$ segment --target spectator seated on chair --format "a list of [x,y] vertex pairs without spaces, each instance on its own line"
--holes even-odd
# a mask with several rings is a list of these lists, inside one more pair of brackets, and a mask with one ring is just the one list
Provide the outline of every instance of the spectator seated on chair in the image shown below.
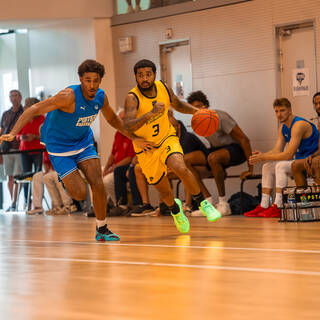
[[[115,193],[115,184],[119,183],[115,179],[114,172],[115,168],[122,167],[122,169],[118,169],[119,177],[121,174],[122,178],[124,173],[124,176],[132,160],[135,156],[134,147],[133,149],[132,141],[121,133],[118,130],[115,134],[113,143],[112,150],[109,156],[106,164],[103,170],[103,181],[105,189],[107,196],[110,196],[115,205],[117,201]],[[122,189],[126,190],[126,178],[124,182],[121,177],[118,187]],[[121,205],[127,206],[127,199],[121,199]],[[122,109],[119,113],[119,117],[123,120],[124,113]]]
[[[225,195],[225,181],[226,174],[225,169],[231,166],[235,166],[243,163],[247,160],[248,164],[248,171],[243,172],[241,175],[241,179],[253,174],[253,166],[249,162],[249,158],[252,152],[250,142],[248,138],[241,129],[237,123],[227,112],[217,109],[215,109],[219,119],[219,128],[214,134],[205,138],[209,141],[211,148],[205,152],[201,150],[194,152],[185,158],[186,165],[192,172],[196,178],[205,197],[210,197],[210,193],[202,181],[200,175],[194,167],[197,166],[207,166],[211,171],[217,186],[219,197],[219,201],[215,208],[223,215],[231,214],[231,210]],[[191,93],[188,97],[188,102],[198,109],[209,108],[209,102],[205,94],[201,91],[197,91]]]
[[137,214],[141,214],[150,212],[155,210],[150,204],[148,199],[148,203],[143,202],[143,200],[140,194],[137,184],[137,179],[135,173],[135,167],[137,164],[137,157],[134,157],[129,165],[125,166],[119,166],[114,169],[115,190],[116,200],[119,205],[127,205],[128,203],[126,183],[129,182],[131,194],[133,208],[129,211],[130,215],[134,216]]
[[[305,159],[295,160],[292,164],[292,171],[296,185],[302,187],[307,185],[307,175],[312,178],[313,178],[315,183],[319,185],[320,183],[320,173],[319,169],[320,161],[320,147],[316,152]],[[318,121],[320,117],[320,92],[316,92],[313,97],[313,105],[315,110],[317,114]],[[318,122],[318,132],[320,132],[320,120]]]
[[[273,106],[277,119],[280,123],[277,140],[273,149],[265,153],[255,151],[250,158],[250,163],[255,164],[261,162],[266,162],[262,168],[262,198],[261,202],[255,209],[245,213],[244,215],[250,217],[280,217],[280,207],[282,207],[282,189],[287,186],[287,177],[292,174],[291,167],[294,159],[304,159],[317,152],[319,141],[319,134],[317,129],[313,124],[306,120],[292,114],[291,103],[287,98],[275,99]],[[270,207],[270,197],[275,183],[276,190],[276,196],[273,204]]]
[[40,214],[44,211],[42,206],[43,192],[43,188],[44,184],[45,184],[51,198],[52,204],[52,209],[45,212],[48,215],[66,215],[71,213],[77,211],[77,207],[73,203],[73,201],[63,188],[62,183],[58,179],[58,175],[53,169],[47,152],[43,152],[43,156],[44,172],[39,172],[34,175],[33,180],[33,193],[32,210],[25,212],[29,215],[36,214]]

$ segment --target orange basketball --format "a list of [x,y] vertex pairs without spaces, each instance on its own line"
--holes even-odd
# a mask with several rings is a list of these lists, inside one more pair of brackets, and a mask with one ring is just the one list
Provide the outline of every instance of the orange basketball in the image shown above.
[[206,137],[210,136],[216,132],[218,130],[219,126],[219,119],[217,113],[213,110],[203,109],[199,109],[193,116],[191,121],[191,125],[194,132],[200,136]]

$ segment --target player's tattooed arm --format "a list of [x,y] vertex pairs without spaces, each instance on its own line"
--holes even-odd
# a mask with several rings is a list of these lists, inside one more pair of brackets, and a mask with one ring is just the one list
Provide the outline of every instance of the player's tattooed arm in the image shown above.
[[130,133],[132,133],[140,128],[150,119],[155,115],[164,112],[164,104],[162,103],[155,103],[152,110],[142,115],[141,117],[137,118],[138,101],[136,97],[132,94],[128,94],[126,98],[125,104],[125,108],[124,125],[126,130]]
[[176,96],[171,88],[169,88],[169,92],[171,97],[171,104],[173,108],[177,111],[181,113],[188,114],[194,114],[198,109],[194,107],[190,104],[186,102],[181,100]]

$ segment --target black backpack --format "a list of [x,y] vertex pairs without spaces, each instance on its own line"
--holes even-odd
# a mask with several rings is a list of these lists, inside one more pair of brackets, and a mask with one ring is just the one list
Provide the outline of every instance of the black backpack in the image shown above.
[[257,196],[253,196],[245,192],[242,193],[242,204],[243,208],[242,209],[243,211],[241,212],[241,192],[238,192],[234,194],[229,198],[228,202],[230,206],[232,214],[236,215],[245,213],[246,212],[255,209],[257,205],[261,202],[261,183],[259,183],[257,187],[258,189],[258,194]]

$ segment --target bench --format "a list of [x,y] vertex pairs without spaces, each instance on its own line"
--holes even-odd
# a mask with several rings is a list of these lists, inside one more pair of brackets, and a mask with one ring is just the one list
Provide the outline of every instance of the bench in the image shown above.
[[[253,174],[253,175],[241,180],[240,185],[240,204],[241,212],[239,213],[243,214],[243,197],[242,197],[244,190],[244,183],[248,180],[252,180],[261,179],[263,175],[259,174]],[[199,173],[202,179],[212,179],[214,178],[211,171],[208,170],[206,166],[195,166],[195,168]],[[179,198],[179,191],[181,182],[182,181],[178,179],[176,187],[176,198]],[[226,179],[235,178],[240,179],[240,175],[228,175],[227,173]]]

